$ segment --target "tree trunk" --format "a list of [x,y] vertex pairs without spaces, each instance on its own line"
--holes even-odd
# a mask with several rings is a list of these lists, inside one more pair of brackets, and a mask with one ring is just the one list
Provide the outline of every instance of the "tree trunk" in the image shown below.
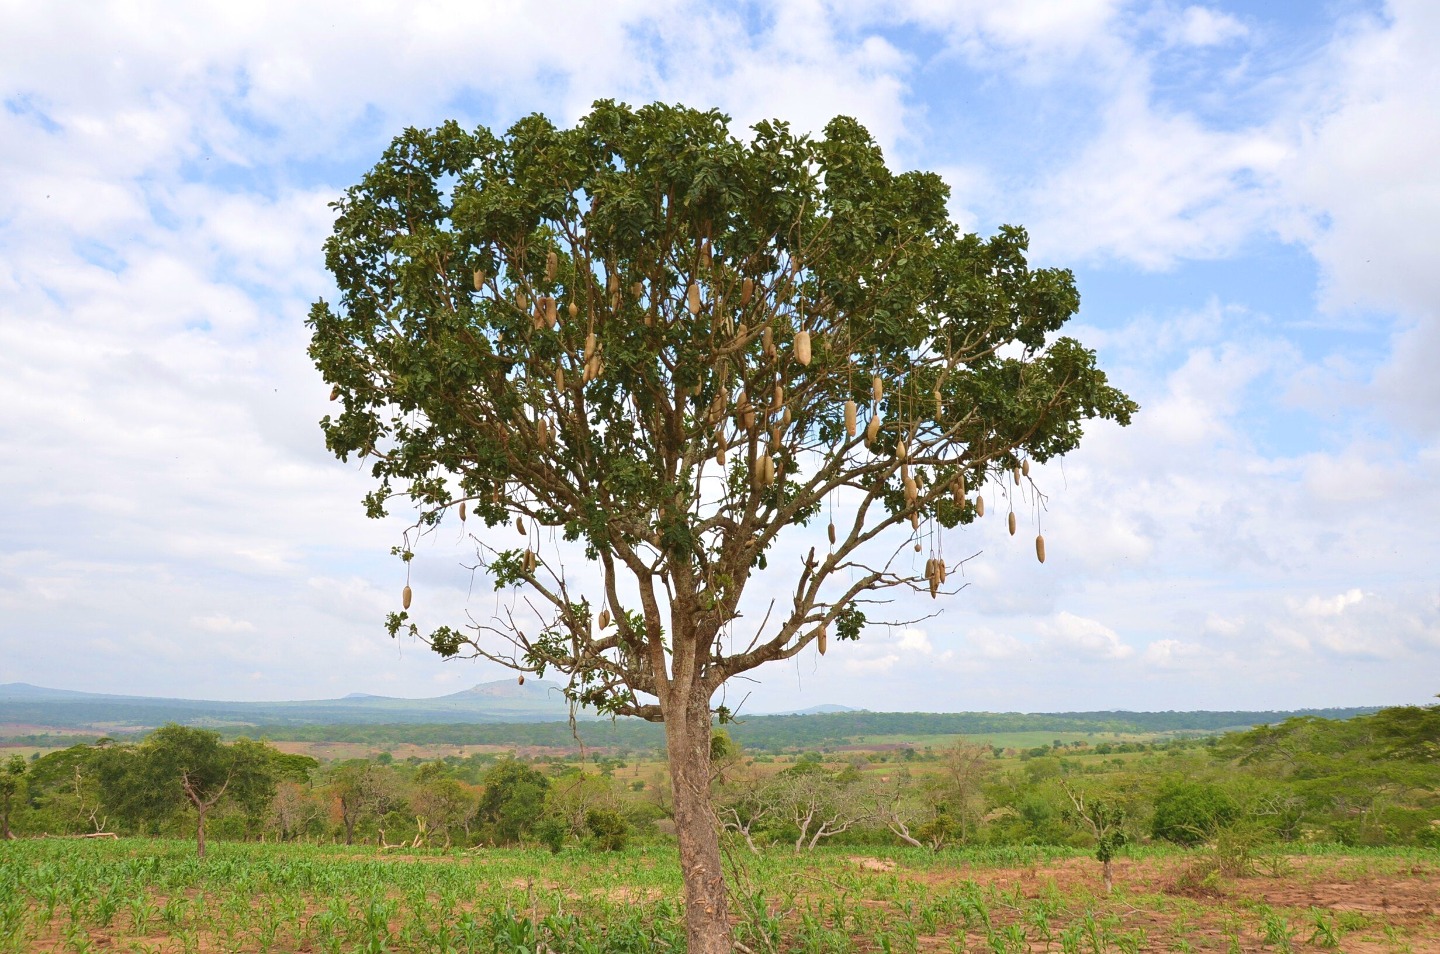
[[688,954],[731,954],[733,949],[728,913],[728,899],[723,871],[719,840],[719,824],[709,794],[710,718],[708,700],[702,699],[683,707],[677,706],[666,714],[666,739],[674,802],[674,812],[686,898],[685,920]]
[[1103,861],[1103,881],[1106,894],[1109,895],[1113,889],[1113,872],[1112,861],[1108,858]]
[[202,807],[197,809],[197,857],[203,859],[205,856],[205,819],[206,809]]

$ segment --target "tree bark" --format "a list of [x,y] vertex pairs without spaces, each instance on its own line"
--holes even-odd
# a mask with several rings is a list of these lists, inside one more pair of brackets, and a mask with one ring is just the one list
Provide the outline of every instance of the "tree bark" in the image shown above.
[[206,807],[197,807],[197,857],[201,859],[205,858],[205,825]]
[[1111,894],[1113,890],[1113,868],[1111,860],[1107,858],[1103,863],[1102,874],[1105,891],[1107,895]]
[[671,772],[674,812],[686,898],[685,920],[688,954],[731,954],[733,946],[719,840],[719,823],[709,794],[710,716],[707,698],[670,710],[665,721],[668,760]]

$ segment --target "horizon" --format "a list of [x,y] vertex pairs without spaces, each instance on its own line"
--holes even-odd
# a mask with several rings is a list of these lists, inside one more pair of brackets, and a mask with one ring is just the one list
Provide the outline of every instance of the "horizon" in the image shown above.
[[[1273,711],[1432,703],[1440,680],[1440,400],[1440,172],[1430,160],[1440,142],[1440,6],[1409,0],[1303,5],[1022,0],[1014,4],[797,4],[717,10],[643,0],[619,10],[580,5],[560,17],[443,2],[432,17],[399,16],[400,6],[204,9],[161,4],[152,22],[113,6],[73,8],[31,1],[0,13],[0,408],[0,682],[77,685],[101,694],[277,701],[358,694],[432,699],[506,674],[491,663],[449,662],[383,629],[409,581],[422,627],[486,617],[509,598],[466,569],[475,552],[448,521],[419,546],[410,577],[392,556],[410,515],[368,521],[361,503],[370,479],[327,453],[318,422],[333,406],[306,354],[308,305],[336,295],[321,255],[335,200],[405,127],[456,121],[501,130],[534,111],[569,126],[599,97],[723,108],[735,135],[771,116],[813,132],[836,114],[853,115],[875,135],[892,170],[934,170],[950,186],[952,220],[984,236],[1011,222],[1029,229],[1032,265],[1073,268],[1082,305],[1069,329],[1141,408],[1132,427],[1090,426],[1078,452],[1034,469],[1048,506],[1019,512],[1024,530],[1012,539],[993,516],[944,536],[964,590],[937,602],[907,592],[882,609],[902,621],[734,680],[713,703],[774,712],[836,703],[882,712],[896,698],[929,712]],[[780,559],[748,589],[734,640],[794,583]],[[786,537],[776,556],[825,540],[823,520]],[[597,576],[570,550],[575,590],[594,592]],[[1043,524],[1049,557],[1038,566],[1029,542]]]
[[[909,710],[898,709],[880,710],[835,703],[816,703],[799,709],[773,711],[767,710],[748,713],[752,717],[802,715],[829,715],[837,712],[818,712],[813,710],[825,708],[839,711],[880,715],[923,714],[949,715],[978,714],[1061,715],[1082,713],[1172,713],[1257,712],[1276,713],[1391,708],[1393,704],[1364,703],[1355,705],[1307,706],[1287,708],[1252,709],[1148,709],[1108,708],[1080,710]],[[511,680],[501,679],[476,684],[459,690],[435,696],[388,696],[359,692],[334,697],[259,699],[224,699],[133,695],[93,692],[20,682],[0,683],[0,691],[16,688],[35,689],[50,692],[68,692],[128,699],[176,702],[258,705],[311,702],[334,702],[360,698],[369,698],[408,702],[424,702],[448,698],[478,689],[493,687],[520,688]],[[541,679],[527,680],[526,684],[556,691],[564,690],[562,684]],[[4,706],[5,699],[0,696],[0,706]],[[620,720],[635,717],[615,716]],[[744,718],[744,713],[736,713],[737,717]]]

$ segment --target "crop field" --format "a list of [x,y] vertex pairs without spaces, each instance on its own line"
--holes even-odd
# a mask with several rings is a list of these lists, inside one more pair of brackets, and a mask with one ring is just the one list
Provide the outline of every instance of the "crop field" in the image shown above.
[[[612,854],[482,849],[468,852],[387,854],[368,847],[217,843],[203,863],[185,841],[37,839],[0,844],[0,951],[253,952],[654,952],[683,950],[678,863],[673,848],[653,845]],[[1266,856],[1225,874],[1214,850],[1137,851],[1116,861],[1116,891],[1106,897],[1095,860],[1079,852],[1039,849],[868,852],[823,848],[812,853],[733,853],[737,937],[748,951],[1005,952],[1273,951],[1440,952],[1440,860],[1433,851],[1399,849],[1326,851]]]

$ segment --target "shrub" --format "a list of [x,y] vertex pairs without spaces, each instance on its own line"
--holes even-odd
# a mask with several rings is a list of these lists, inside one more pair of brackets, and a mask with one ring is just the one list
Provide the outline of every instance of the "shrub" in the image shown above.
[[1194,845],[1213,837],[1217,831],[1234,821],[1239,815],[1239,807],[1233,798],[1223,789],[1213,784],[1193,782],[1177,782],[1166,785],[1156,800],[1151,832],[1154,837],[1186,845]]

